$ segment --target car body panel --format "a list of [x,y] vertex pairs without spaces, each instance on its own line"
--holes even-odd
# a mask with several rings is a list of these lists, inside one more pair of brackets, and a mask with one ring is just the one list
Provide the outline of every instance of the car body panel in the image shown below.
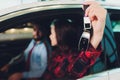
[[119,78],[120,74],[120,68],[114,68],[116,69],[109,70],[99,73],[87,76],[80,79],[76,79],[79,80],[120,80],[120,76]]

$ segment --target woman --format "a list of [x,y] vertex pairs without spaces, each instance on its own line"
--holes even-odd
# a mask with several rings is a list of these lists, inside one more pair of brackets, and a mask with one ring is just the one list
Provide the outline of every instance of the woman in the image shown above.
[[50,58],[48,66],[48,72],[46,78],[49,80],[63,79],[67,80],[68,79],[75,79],[83,77],[89,67],[93,65],[95,61],[99,56],[100,55],[102,50],[101,49],[100,43],[102,39],[104,31],[106,16],[107,11],[96,2],[92,1],[88,1],[83,4],[85,5],[89,5],[85,12],[85,16],[88,16],[90,19],[92,23],[93,30],[93,34],[90,40],[90,44],[87,50],[88,51],[84,51],[78,52],[77,47],[79,37],[78,28],[74,25],[70,19],[58,19],[53,21],[51,25],[51,33],[50,37],[52,46],[56,46],[53,52],[52,53],[52,58]]

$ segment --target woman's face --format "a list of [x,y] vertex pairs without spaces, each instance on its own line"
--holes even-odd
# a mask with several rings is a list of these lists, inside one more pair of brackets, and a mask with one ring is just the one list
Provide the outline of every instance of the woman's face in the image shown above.
[[53,25],[51,28],[51,33],[49,37],[50,37],[51,43],[52,46],[56,46],[57,45],[57,41],[56,37],[55,28]]

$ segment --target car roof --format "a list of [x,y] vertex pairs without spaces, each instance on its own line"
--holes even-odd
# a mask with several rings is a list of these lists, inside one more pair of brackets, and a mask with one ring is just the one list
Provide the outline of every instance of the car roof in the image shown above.
[[[1,14],[0,12],[0,22],[12,17],[15,17],[15,14],[17,16],[25,14],[32,12],[41,11],[54,9],[58,9],[73,8],[81,8],[83,3],[83,1],[77,1],[79,0],[75,1],[66,1],[66,2],[63,0],[59,0],[61,1],[50,1],[36,2],[25,4],[23,4],[19,5],[4,9],[0,10]],[[118,4],[110,3],[100,2],[101,5],[108,9],[113,9],[120,10],[120,5]]]
[[25,4],[23,4],[15,6],[1,10],[0,11],[1,11],[0,16],[1,17],[6,15],[11,14],[16,12],[17,13],[21,11],[23,11],[25,13],[37,11],[49,10],[52,9],[67,8],[78,8],[76,7],[81,8],[81,4],[75,4],[77,3],[72,1],[70,2],[64,2],[63,4],[63,1],[49,1],[47,2],[36,2]]

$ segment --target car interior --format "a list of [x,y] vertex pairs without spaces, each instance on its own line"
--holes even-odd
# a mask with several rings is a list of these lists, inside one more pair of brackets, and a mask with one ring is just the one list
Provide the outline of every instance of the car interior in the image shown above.
[[[70,11],[71,9],[65,10],[64,9],[64,13],[62,9],[58,11],[56,10],[46,11],[34,13],[27,14],[13,18],[9,20],[9,19],[1,23],[0,22],[0,26],[3,26],[1,27],[0,28],[0,35],[4,37],[2,38],[1,36],[0,43],[0,49],[1,47],[0,51],[1,55],[0,53],[0,68],[1,68],[5,65],[14,57],[22,53],[23,53],[23,52],[31,40],[32,38],[32,28],[29,24],[30,22],[35,21],[39,22],[45,27],[46,27],[47,36],[49,39],[50,29],[50,25],[53,19],[60,18],[62,17],[72,19],[75,23],[73,24],[79,25],[83,23],[82,17],[81,19],[80,17],[84,16],[78,13],[80,13],[80,10],[75,10],[73,9],[74,11],[72,12]],[[1,73],[1,76],[5,78],[7,76]],[[10,71],[14,71],[17,69],[13,68],[15,69]],[[14,67],[16,67],[16,65],[12,66]],[[75,13],[73,12],[75,11],[77,12]],[[28,31],[25,29],[29,29]],[[34,16],[31,15],[36,15]],[[19,70],[21,69],[20,67]],[[20,63],[19,64],[20,66]]]

